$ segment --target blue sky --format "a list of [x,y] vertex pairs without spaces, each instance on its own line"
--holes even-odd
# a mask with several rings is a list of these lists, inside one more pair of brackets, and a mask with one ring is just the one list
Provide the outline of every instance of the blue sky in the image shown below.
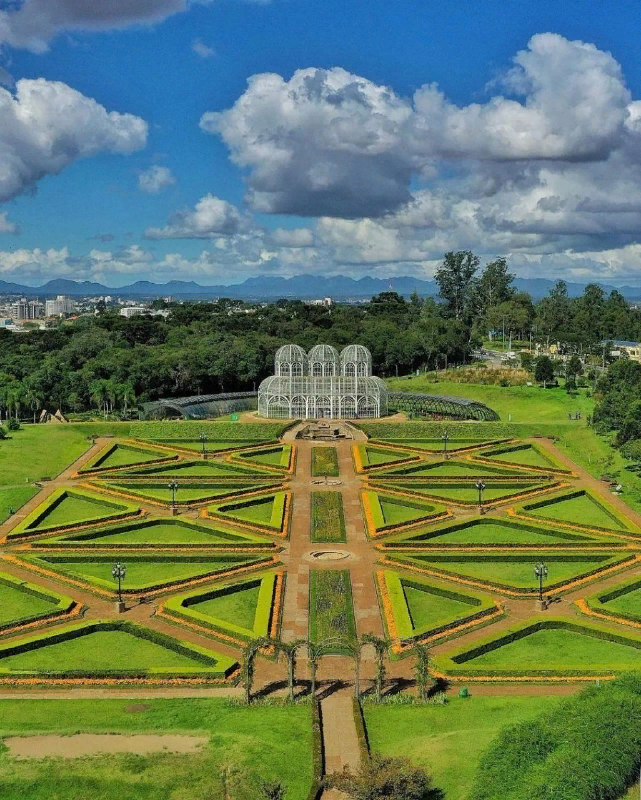
[[203,284],[234,283],[256,275],[332,274],[430,277],[446,249],[472,249],[484,258],[505,254],[518,275],[639,284],[641,257],[641,56],[637,42],[641,13],[638,3],[618,2],[614,9],[586,2],[404,2],[312,0],[199,0],[114,0],[100,5],[91,0],[0,0],[0,157],[0,279],[36,285],[58,276],[101,281],[116,287],[137,280],[193,279]]

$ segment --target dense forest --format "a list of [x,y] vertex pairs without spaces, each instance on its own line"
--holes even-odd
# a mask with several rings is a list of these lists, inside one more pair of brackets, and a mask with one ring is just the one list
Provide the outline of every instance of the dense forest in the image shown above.
[[0,410],[24,416],[43,407],[75,412],[96,408],[132,409],[137,403],[162,397],[252,389],[273,370],[274,351],[281,345],[292,341],[307,349],[322,341],[339,348],[357,341],[372,352],[374,373],[385,376],[467,362],[473,349],[479,346],[492,328],[525,340],[531,335],[535,341],[561,341],[571,348],[600,351],[602,339],[641,339],[641,311],[631,308],[616,290],[607,296],[597,285],[589,285],[581,297],[569,298],[566,285],[560,280],[548,296],[535,305],[529,295],[515,291],[505,258],[498,258],[481,268],[479,258],[469,251],[447,253],[435,276],[440,288],[439,298],[402,297],[392,291],[379,294],[366,304],[323,307],[286,299],[267,306],[245,304],[223,299],[213,303],[170,304],[168,318],[145,316],[128,319],[106,309],[94,316],[63,322],[55,328],[18,335],[0,329]]

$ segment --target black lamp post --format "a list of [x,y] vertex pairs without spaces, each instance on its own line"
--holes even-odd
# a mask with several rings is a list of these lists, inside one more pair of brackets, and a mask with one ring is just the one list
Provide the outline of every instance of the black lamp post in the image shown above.
[[539,581],[539,600],[542,604],[543,600],[543,581],[548,575],[548,569],[546,564],[540,561],[534,568],[534,572]]
[[126,567],[119,562],[118,561],[112,570],[112,575],[113,579],[118,581],[118,602],[122,604],[122,598],[121,583],[124,579],[126,574]]
[[176,480],[174,480],[167,486],[172,492],[172,512],[175,512],[176,494],[178,487]]
[[444,433],[443,437],[444,447],[443,451],[444,457],[447,461],[448,456],[447,453],[447,446],[449,435],[447,429]]
[[482,480],[476,483],[476,488],[478,492],[478,501],[479,509],[482,509],[483,496],[483,492],[486,487]]
[[200,435],[200,439],[202,446],[202,455],[204,459],[206,456],[206,444],[208,440],[208,438],[206,434],[202,433]]

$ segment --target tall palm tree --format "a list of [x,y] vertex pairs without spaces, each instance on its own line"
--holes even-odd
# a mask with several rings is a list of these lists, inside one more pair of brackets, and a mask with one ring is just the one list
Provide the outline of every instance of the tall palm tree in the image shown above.
[[41,406],[43,401],[43,397],[42,393],[32,387],[28,387],[25,396],[25,402],[31,409],[33,413],[33,422],[36,423],[36,412]]
[[370,633],[366,633],[361,638],[361,646],[369,644],[373,646],[375,650],[377,667],[376,670],[376,702],[380,704],[382,692],[382,688],[386,673],[385,669],[384,660],[385,656],[388,652],[391,644],[391,640],[387,638],[382,638]]

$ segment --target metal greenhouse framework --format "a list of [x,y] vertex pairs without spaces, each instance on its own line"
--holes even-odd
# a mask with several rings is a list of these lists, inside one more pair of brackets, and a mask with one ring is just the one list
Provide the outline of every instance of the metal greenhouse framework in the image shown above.
[[432,395],[414,393],[394,392],[387,395],[390,409],[405,411],[418,416],[439,416],[460,419],[471,419],[483,421],[498,421],[500,418],[498,413],[481,403],[456,396]]
[[285,345],[276,352],[274,374],[260,384],[258,394],[258,411],[260,416],[271,418],[309,419],[328,418],[333,419],[374,418],[386,415],[388,407],[386,386],[382,380],[372,375],[372,364],[371,355],[367,349],[359,345],[348,346],[340,354],[332,346],[320,344],[315,346],[307,353],[297,345]]
[[252,391],[247,392],[227,393],[163,399],[143,404],[139,417],[144,420],[164,419],[174,417],[179,417],[187,419],[209,419],[235,412],[255,409],[257,393]]

